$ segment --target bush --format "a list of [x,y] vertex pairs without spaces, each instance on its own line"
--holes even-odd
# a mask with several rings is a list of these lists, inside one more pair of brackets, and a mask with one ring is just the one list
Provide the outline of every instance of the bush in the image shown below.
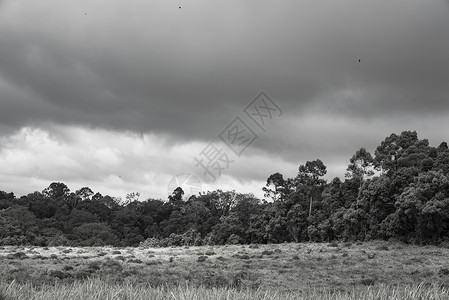
[[47,246],[48,244],[48,238],[44,236],[37,236],[34,238],[33,245],[44,247],[42,246]]
[[445,268],[443,268],[437,273],[444,275],[449,275],[449,269]]
[[199,256],[197,260],[199,262],[205,262],[208,257],[206,256]]
[[16,246],[29,244],[30,240],[26,237],[22,235],[23,236],[10,236],[0,239],[0,245],[5,245],[5,246],[9,245],[13,245]]
[[69,243],[69,239],[68,241],[67,237],[62,234],[58,234],[58,235],[48,238],[47,243],[48,246],[67,246]]
[[88,271],[83,269],[78,271],[74,274],[74,278],[79,279],[86,279],[90,277],[91,276],[91,272]]
[[307,233],[310,241],[313,242],[317,242],[321,240],[320,233],[318,229],[313,225],[309,225],[307,229]]
[[70,271],[74,269],[73,266],[69,265],[66,265],[62,268],[66,271]]
[[87,268],[90,270],[100,270],[101,268],[100,264],[101,265],[100,261],[94,261],[90,262],[87,266]]
[[226,244],[231,244],[233,245],[242,244],[242,239],[239,235],[235,234],[231,234],[231,235],[227,240]]
[[201,234],[196,230],[192,228],[181,235],[182,245],[187,246],[199,246],[203,245],[203,240],[202,242]]
[[160,240],[152,237],[153,238],[149,238],[139,244],[140,247],[149,248],[153,248],[162,247],[161,242]]
[[49,276],[55,277],[59,279],[63,279],[69,276],[65,273],[60,270],[49,270],[48,273]]
[[364,278],[360,280],[360,284],[364,285],[371,286],[375,284],[376,280],[375,278]]
[[147,261],[145,264],[149,266],[152,265],[157,265],[162,264],[162,262],[158,260],[150,260],[152,261]]
[[203,245],[203,241],[199,232],[194,229],[190,229],[182,234],[177,234],[173,233],[168,237],[163,239],[149,238],[139,244],[140,247],[153,248],[161,247],[186,246],[199,246]]
[[112,231],[108,225],[104,223],[86,223],[72,229],[77,239],[77,243],[82,246],[98,246],[113,245],[117,245],[119,241],[116,235]]
[[19,259],[21,260],[27,258],[29,257],[23,252],[17,252],[13,254],[8,254],[6,257],[9,259]]

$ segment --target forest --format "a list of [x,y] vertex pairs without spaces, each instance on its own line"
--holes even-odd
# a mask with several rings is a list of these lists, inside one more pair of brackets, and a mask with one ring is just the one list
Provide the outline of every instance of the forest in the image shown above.
[[9,192],[0,191],[0,245],[72,246],[136,246],[140,245],[156,247],[178,246],[299,242],[364,241],[377,239],[394,240],[415,244],[437,244],[449,242],[449,151],[447,143],[443,142],[437,147],[430,146],[428,139],[419,139],[416,131],[405,131],[400,134],[392,134],[380,143],[373,155],[364,148],[359,149],[349,158],[347,172],[344,179],[336,178],[329,182],[325,180],[326,166],[319,158],[299,166],[297,175],[293,178],[284,178],[282,170],[269,176],[263,189],[266,198],[258,199],[254,195],[222,190],[210,191],[183,201],[183,189],[176,188],[166,201],[153,199],[139,201],[131,194],[127,201],[94,192],[86,186],[72,193],[65,183],[53,182],[41,192],[35,192],[19,197]]

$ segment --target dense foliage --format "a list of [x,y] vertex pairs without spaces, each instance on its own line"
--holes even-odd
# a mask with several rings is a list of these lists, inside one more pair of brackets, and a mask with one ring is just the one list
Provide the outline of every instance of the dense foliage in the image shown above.
[[138,202],[138,193],[130,194],[125,202],[93,192],[88,186],[72,193],[64,183],[55,182],[41,192],[36,192],[17,198],[12,193],[0,192],[0,244],[32,244],[44,246],[59,245],[78,245],[82,246],[105,245],[123,246],[143,244],[153,246],[254,243],[271,243],[315,241],[388,239],[392,238],[411,243],[437,243],[449,240],[449,150],[445,141],[437,147],[429,146],[428,139],[419,140],[416,132],[406,131],[399,135],[391,134],[377,148],[373,156],[363,147],[350,158],[345,180],[337,178],[328,183],[322,178],[326,173],[326,167],[321,160],[309,161],[300,166],[296,178],[284,178],[281,173],[271,174],[264,189],[266,199],[260,200],[252,195],[219,190],[192,197],[187,201],[182,201],[183,191],[178,187],[167,201],[150,199]]

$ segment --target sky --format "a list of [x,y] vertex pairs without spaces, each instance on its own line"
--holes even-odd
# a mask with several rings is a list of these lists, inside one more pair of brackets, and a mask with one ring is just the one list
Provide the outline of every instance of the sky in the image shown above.
[[327,167],[327,179],[343,177],[350,158],[361,146],[372,152],[391,133],[414,130],[434,146],[448,140],[449,116],[449,0],[343,0],[339,1],[323,0],[167,0],[66,0],[0,0],[0,189],[20,196],[46,188],[52,182],[64,182],[73,192],[86,185],[96,192],[124,198],[130,192],[139,192],[142,200],[150,198],[165,199],[177,180],[187,188],[235,190],[263,197],[262,189],[271,173],[280,172],[286,177],[296,177],[299,165],[320,158]]

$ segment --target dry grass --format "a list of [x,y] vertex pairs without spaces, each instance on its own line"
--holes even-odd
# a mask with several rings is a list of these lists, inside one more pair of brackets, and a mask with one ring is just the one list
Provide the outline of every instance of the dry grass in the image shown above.
[[81,280],[89,278],[100,279],[108,284],[125,284],[130,281],[135,285],[149,286],[154,288],[183,286],[187,283],[191,289],[196,287],[230,289],[234,291],[249,289],[273,289],[281,293],[303,291],[309,289],[351,291],[358,288],[369,292],[371,287],[394,286],[402,287],[434,284],[444,287],[449,287],[449,249],[432,246],[415,246],[384,242],[371,242],[360,244],[314,244],[310,243],[298,244],[203,247],[154,248],[150,249],[138,248],[118,248],[98,247],[86,248],[52,247],[47,248],[33,247],[3,247],[0,251],[0,276],[5,284],[15,280],[15,284],[26,284],[31,283],[37,286],[56,282],[60,284],[77,284]]
[[149,299],[160,300],[176,300],[180,299],[187,300],[213,299],[234,300],[264,299],[289,300],[297,299],[332,300],[341,300],[346,299],[350,300],[371,299],[385,300],[422,299],[448,299],[449,291],[436,285],[429,286],[421,285],[415,286],[393,287],[382,285],[375,287],[355,287],[347,291],[322,290],[309,288],[299,291],[282,292],[263,289],[254,290],[250,289],[239,290],[226,288],[215,288],[193,287],[187,285],[172,287],[145,287],[131,283],[125,283],[118,285],[107,284],[99,280],[88,280],[88,281],[65,284],[45,285],[38,288],[34,287],[30,284],[18,284],[14,282],[0,285],[0,300],[20,300],[24,299],[47,300],[69,299],[74,300],[118,300],[122,299],[145,300]]

